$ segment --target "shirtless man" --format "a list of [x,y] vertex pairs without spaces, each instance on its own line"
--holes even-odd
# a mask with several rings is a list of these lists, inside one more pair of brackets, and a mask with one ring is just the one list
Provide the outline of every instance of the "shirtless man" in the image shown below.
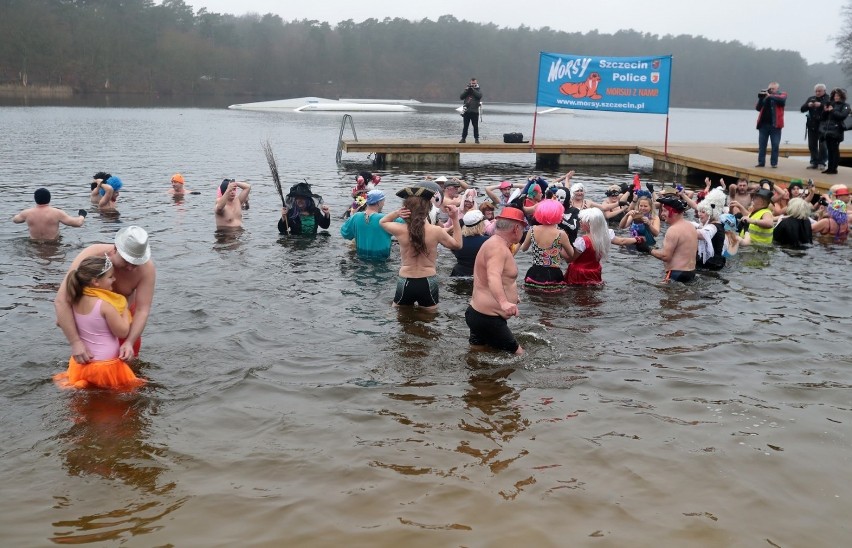
[[670,195],[658,199],[666,213],[665,218],[669,227],[665,235],[662,249],[652,249],[650,254],[664,262],[666,273],[666,280],[688,282],[694,279],[698,242],[697,232],[694,226],[683,219],[683,214],[689,207],[685,201],[679,197]]
[[[400,245],[401,264],[393,306],[418,304],[422,309],[432,312],[437,310],[439,295],[436,265],[438,243],[452,250],[462,249],[462,239],[458,210],[455,206],[447,206],[446,210],[452,222],[452,236],[443,228],[430,224],[427,217],[432,203],[433,191],[422,187],[407,187],[396,193],[404,200],[402,208],[387,214],[380,221],[380,226],[391,235],[396,237]],[[394,222],[398,217],[403,219],[405,223]]]
[[[734,183],[728,187],[729,199],[729,203],[735,201],[745,209],[739,212],[745,214],[750,207],[752,199],[747,178],[740,178],[735,185]],[[737,213],[737,211],[732,211],[732,213]]]
[[[115,280],[112,290],[125,296],[133,316],[128,336],[121,344],[118,357],[123,360],[132,359],[138,351],[141,337],[149,315],[153,298],[156,275],[155,265],[150,259],[150,250],[147,231],[137,226],[129,226],[118,231],[113,244],[94,244],[83,250],[74,260],[69,268],[69,272],[77,268],[84,258],[95,256],[107,256],[113,264]],[[71,346],[72,355],[78,363],[87,363],[93,357],[80,338],[77,329],[70,300],[66,288],[66,275],[63,279],[54,301],[57,323],[62,330]]]
[[63,211],[50,206],[51,194],[46,188],[39,188],[34,193],[35,207],[23,210],[12,218],[14,223],[27,223],[31,239],[38,240],[56,240],[59,236],[59,224],[75,227],[81,227],[87,214],[86,210],[80,209],[77,217],[72,217]]
[[[222,196],[217,199],[215,207],[215,216],[217,229],[224,228],[242,228],[243,204],[247,203],[251,187],[247,182],[238,182],[233,179],[224,179],[220,185],[220,189]],[[241,189],[238,196],[237,189]]]
[[470,331],[469,341],[472,346],[488,346],[520,355],[525,351],[517,342],[507,324],[507,318],[518,315],[519,298],[516,282],[519,271],[510,247],[521,241],[526,221],[523,211],[513,207],[505,207],[496,218],[495,233],[481,247],[475,261],[473,279],[473,291],[469,306],[465,313],[465,319]]

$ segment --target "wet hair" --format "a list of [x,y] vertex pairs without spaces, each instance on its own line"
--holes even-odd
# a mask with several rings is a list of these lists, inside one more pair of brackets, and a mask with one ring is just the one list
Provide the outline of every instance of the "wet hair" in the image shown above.
[[432,202],[416,196],[410,196],[404,200],[403,207],[412,211],[407,223],[409,238],[412,247],[416,255],[428,255],[428,251],[425,240],[425,226],[428,221],[427,217],[431,208]]
[[580,211],[579,216],[580,221],[589,224],[589,236],[592,241],[592,245],[595,251],[596,257],[599,262],[603,262],[607,258],[611,244],[607,222],[606,218],[601,210],[597,208],[588,208]]
[[89,285],[94,280],[105,275],[108,271],[103,271],[107,261],[106,256],[94,256],[83,259],[77,269],[70,270],[66,278],[66,291],[72,303],[77,303],[83,295],[83,289]]
[[38,188],[34,193],[34,200],[36,204],[41,205],[45,205],[50,203],[51,199],[51,193],[45,188]]

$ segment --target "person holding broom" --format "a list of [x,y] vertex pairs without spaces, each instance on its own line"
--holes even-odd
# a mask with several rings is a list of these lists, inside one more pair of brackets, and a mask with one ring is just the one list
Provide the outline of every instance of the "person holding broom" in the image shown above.
[[313,193],[310,184],[303,182],[292,186],[285,199],[285,204],[282,208],[280,218],[278,222],[278,229],[281,234],[299,235],[304,234],[316,234],[319,228],[328,229],[330,225],[330,212],[328,206],[322,203],[322,197]]

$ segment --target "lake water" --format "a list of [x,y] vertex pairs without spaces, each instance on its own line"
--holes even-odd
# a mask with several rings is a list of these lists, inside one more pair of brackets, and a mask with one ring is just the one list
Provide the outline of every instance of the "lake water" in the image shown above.
[[[445,250],[440,253],[441,311],[434,317],[390,308],[399,260],[396,247],[388,264],[362,264],[338,234],[354,173],[370,165],[366,155],[346,155],[340,167],[334,161],[340,114],[276,114],[188,108],[0,108],[0,180],[6,220],[29,204],[38,185],[51,188],[54,205],[72,211],[87,206],[90,177],[106,169],[124,180],[118,218],[91,213],[82,229],[65,228],[58,245],[32,245],[22,225],[0,224],[0,350],[7,360],[1,365],[0,537],[7,546],[86,544],[141,546],[840,546],[848,543],[852,510],[852,371],[849,356],[848,245],[818,244],[804,252],[743,250],[724,270],[688,286],[662,284],[662,264],[651,257],[615,250],[604,266],[604,288],[581,288],[558,297],[521,294],[520,316],[509,323],[528,353],[522,359],[489,352],[469,353],[464,315],[471,282],[447,279],[455,259]],[[52,299],[71,260],[87,244],[111,240],[117,229],[134,223],[148,229],[158,270],[157,291],[137,369],[151,382],[137,393],[59,392],[50,379],[67,363],[69,347],[54,322]],[[314,238],[281,238],[275,229],[280,206],[260,144],[270,140],[286,186],[307,178],[333,209],[332,228]],[[539,117],[539,138],[663,141],[665,117],[581,113]],[[462,122],[453,105],[431,105],[411,115],[355,114],[358,137],[458,137]],[[675,110],[671,116],[670,141],[751,142],[756,138],[753,111]],[[215,186],[225,176],[254,184],[242,234],[228,238],[214,233]],[[480,185],[532,175],[533,156],[464,156],[458,173]],[[497,105],[484,111],[483,139],[533,128],[528,106]],[[592,198],[601,198],[606,185],[633,179],[627,169],[591,166],[577,172]],[[422,179],[423,173],[392,167],[380,172],[386,192]],[[171,173],[182,172],[194,194],[177,203],[166,194]],[[784,140],[801,144],[803,122],[791,111]],[[643,181],[674,182],[668,174],[643,172]],[[523,253],[517,257],[522,274],[531,263]]]

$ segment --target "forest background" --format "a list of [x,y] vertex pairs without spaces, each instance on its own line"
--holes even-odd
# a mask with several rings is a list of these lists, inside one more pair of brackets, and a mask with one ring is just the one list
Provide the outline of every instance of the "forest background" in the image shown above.
[[[568,32],[547,28],[506,28],[460,20],[450,15],[416,21],[394,18],[343,21],[334,26],[317,20],[286,21],[275,14],[234,15],[195,11],[179,0],[0,0],[0,92],[11,93],[62,90],[70,94],[127,93],[166,95],[243,95],[261,100],[304,96],[415,99],[425,102],[454,102],[470,77],[478,78],[490,102],[535,102],[539,51],[596,56],[638,56],[673,55],[671,105],[675,107],[718,108],[753,108],[758,90],[777,80],[794,101],[806,99],[816,82],[843,87],[849,80],[842,72],[849,62],[808,64],[798,52],[780,49],[760,49],[735,41],[718,41],[687,35],[659,35],[627,30],[612,34]],[[847,36],[837,40],[842,59],[849,56]],[[848,20],[852,11],[847,4],[842,10]]]

